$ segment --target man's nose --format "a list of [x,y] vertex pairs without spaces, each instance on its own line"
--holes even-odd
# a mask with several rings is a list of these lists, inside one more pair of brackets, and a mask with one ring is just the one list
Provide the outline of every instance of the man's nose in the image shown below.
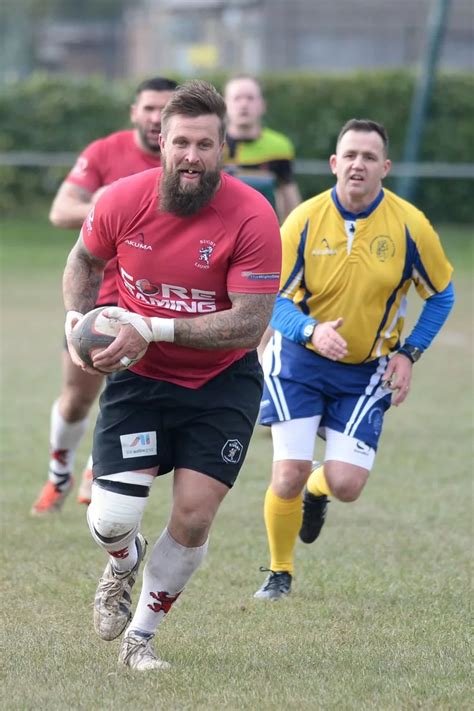
[[161,122],[161,110],[156,110],[151,113],[151,119],[153,123],[160,124]]
[[196,145],[189,145],[186,154],[186,159],[189,163],[193,163],[198,161],[199,159],[199,152]]

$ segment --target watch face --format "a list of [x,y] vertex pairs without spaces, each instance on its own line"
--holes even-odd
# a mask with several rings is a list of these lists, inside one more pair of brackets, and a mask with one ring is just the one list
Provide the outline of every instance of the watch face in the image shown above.
[[410,359],[413,363],[417,362],[421,356],[423,351],[416,347],[408,345],[405,345],[401,350],[401,352],[406,354]]
[[305,338],[310,339],[313,333],[314,329],[314,325],[313,324],[309,324],[305,326],[303,333]]

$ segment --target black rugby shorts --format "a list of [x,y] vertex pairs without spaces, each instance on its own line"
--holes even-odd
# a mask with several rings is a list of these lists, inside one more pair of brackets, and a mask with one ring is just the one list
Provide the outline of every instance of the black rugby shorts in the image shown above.
[[159,474],[164,474],[176,468],[188,468],[205,474],[232,487],[243,464],[258,413],[263,386],[263,376],[255,350],[251,351],[224,371],[198,389],[190,389],[168,382],[151,379],[126,371],[115,373],[108,377],[106,387],[100,398],[100,410],[95,429],[93,450],[94,478],[109,474],[159,466]]

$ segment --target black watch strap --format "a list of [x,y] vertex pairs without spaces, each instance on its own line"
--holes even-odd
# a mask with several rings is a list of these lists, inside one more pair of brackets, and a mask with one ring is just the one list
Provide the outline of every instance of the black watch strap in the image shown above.
[[417,362],[421,356],[423,352],[422,350],[414,346],[407,344],[398,349],[397,353],[400,353],[404,355],[409,358],[412,363],[413,364]]

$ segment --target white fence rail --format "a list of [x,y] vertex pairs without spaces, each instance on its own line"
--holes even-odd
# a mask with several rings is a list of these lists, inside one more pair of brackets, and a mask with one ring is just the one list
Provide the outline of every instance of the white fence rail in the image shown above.
[[[474,163],[466,163],[427,162],[413,163],[400,163],[394,162],[391,172],[391,176],[407,176],[435,178],[462,179],[474,179]],[[73,165],[77,157],[77,153],[63,152],[52,153],[47,152],[19,151],[21,152],[0,152],[0,166],[37,167],[69,167]],[[310,175],[321,176],[329,174],[330,170],[327,161],[313,160],[295,160],[295,174],[300,175]]]

